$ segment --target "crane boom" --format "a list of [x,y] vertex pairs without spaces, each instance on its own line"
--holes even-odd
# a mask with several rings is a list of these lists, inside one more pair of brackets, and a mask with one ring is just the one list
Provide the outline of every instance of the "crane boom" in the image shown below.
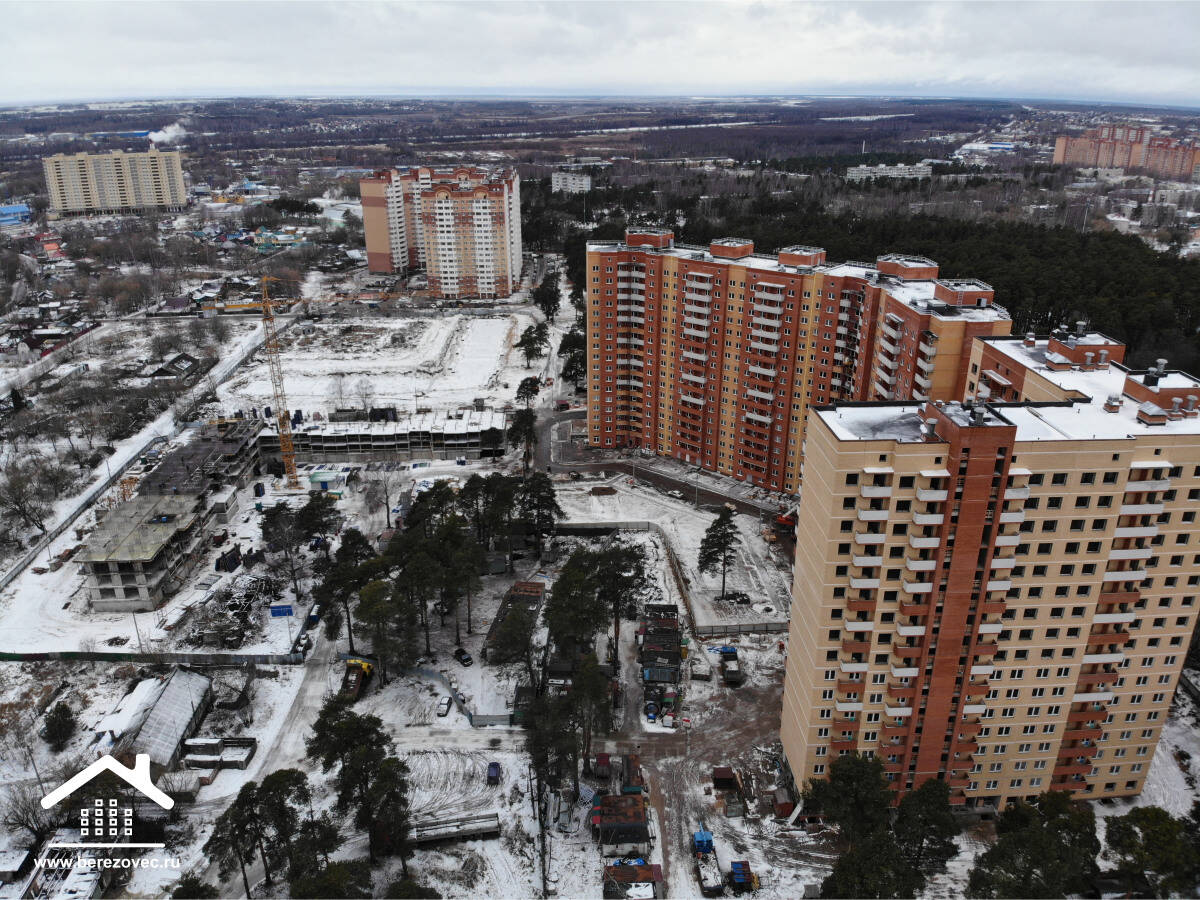
[[264,333],[263,349],[267,358],[273,391],[281,457],[285,472],[288,489],[298,489],[300,485],[296,467],[294,445],[279,353],[279,346],[272,301],[268,293],[268,282],[275,279],[265,275],[261,280],[262,288],[261,310]]

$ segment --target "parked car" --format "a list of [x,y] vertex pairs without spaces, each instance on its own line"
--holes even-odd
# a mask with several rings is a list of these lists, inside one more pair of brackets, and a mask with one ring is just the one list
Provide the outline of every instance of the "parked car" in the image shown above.
[[486,777],[488,785],[500,785],[501,767],[499,762],[494,761],[488,763]]
[[437,706],[437,714],[439,717],[443,717],[447,716],[450,710],[452,701],[449,696],[442,697]]
[[561,400],[557,402],[555,407],[556,411],[567,411],[571,409],[569,401]]
[[667,495],[676,499],[683,499],[684,495],[681,491],[677,490],[671,490],[667,491]]
[[473,665],[473,658],[461,647],[457,647],[454,651],[454,657],[462,666],[467,667]]

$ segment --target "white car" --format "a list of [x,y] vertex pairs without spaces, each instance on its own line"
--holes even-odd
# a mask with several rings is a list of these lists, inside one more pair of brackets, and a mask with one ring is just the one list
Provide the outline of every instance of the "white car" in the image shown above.
[[437,714],[439,717],[443,717],[447,716],[450,710],[452,701],[449,696],[443,696],[439,702],[437,708]]

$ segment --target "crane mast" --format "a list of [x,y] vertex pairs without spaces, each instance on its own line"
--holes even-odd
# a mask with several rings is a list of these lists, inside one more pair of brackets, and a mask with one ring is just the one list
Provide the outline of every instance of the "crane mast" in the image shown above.
[[300,485],[296,466],[294,445],[279,353],[279,346],[272,301],[268,293],[268,282],[276,279],[265,275],[261,280],[262,290],[261,310],[264,333],[263,347],[267,358],[272,384],[281,456],[289,489],[298,489]]

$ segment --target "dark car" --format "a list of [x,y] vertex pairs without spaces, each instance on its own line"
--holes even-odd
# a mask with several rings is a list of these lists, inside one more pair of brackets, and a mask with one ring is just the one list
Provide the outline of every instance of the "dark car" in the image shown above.
[[501,768],[500,763],[493,761],[488,764],[486,777],[488,785],[500,785]]
[[463,648],[459,647],[454,650],[454,657],[462,666],[467,667],[473,665],[473,659]]

